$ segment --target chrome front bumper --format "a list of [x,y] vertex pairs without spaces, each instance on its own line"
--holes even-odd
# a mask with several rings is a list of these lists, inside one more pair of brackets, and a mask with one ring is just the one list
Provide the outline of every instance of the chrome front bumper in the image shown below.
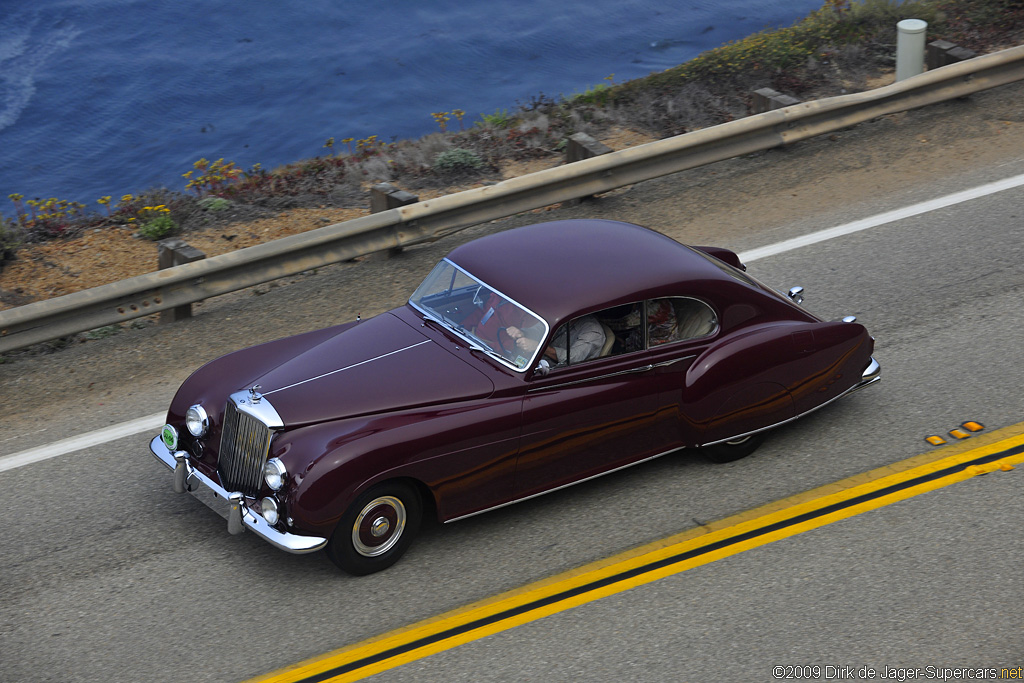
[[190,464],[185,451],[170,452],[159,435],[150,442],[150,450],[157,459],[174,472],[174,491],[180,493],[189,492],[227,520],[229,534],[239,534],[248,528],[279,549],[298,554],[313,552],[322,548],[327,544],[328,539],[314,536],[306,536],[282,532],[273,527],[260,515],[249,509],[249,504],[244,495],[238,492],[229,492]]

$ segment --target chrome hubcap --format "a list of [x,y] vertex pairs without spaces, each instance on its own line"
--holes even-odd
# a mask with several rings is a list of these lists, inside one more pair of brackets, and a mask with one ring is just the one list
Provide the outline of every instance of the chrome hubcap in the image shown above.
[[365,557],[375,557],[385,554],[397,544],[402,536],[407,518],[407,513],[403,502],[395,496],[379,496],[365,505],[355,519],[351,531],[352,544],[355,551]]
[[390,527],[390,523],[386,518],[382,516],[373,521],[370,530],[373,536],[379,538],[386,534]]

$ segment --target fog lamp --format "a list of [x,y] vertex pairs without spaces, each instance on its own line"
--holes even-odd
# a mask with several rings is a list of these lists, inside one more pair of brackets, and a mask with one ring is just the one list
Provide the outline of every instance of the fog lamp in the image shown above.
[[202,437],[207,433],[209,426],[209,419],[208,415],[201,405],[196,404],[192,406],[187,410],[185,418],[186,426],[189,432],[195,437]]
[[275,499],[271,497],[264,497],[261,502],[262,515],[269,525],[275,525],[279,520],[279,514],[278,505]]
[[267,462],[264,468],[264,478],[269,488],[274,491],[279,491],[284,485],[287,472],[283,462],[277,458],[270,458]]

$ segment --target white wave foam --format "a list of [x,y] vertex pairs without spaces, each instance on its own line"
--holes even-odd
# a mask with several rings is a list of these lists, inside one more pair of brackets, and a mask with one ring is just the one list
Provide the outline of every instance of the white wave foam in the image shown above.
[[0,30],[0,100],[0,132],[14,124],[31,101],[36,91],[35,84],[37,75],[54,55],[68,48],[81,31],[72,26],[63,25],[49,30],[36,30],[40,17],[22,14],[10,16]]

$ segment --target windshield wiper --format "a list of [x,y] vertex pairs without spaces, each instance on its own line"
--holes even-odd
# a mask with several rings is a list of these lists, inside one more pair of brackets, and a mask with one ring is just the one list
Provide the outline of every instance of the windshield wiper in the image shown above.
[[467,348],[471,351],[483,352],[497,359],[505,360],[504,356],[496,351],[490,346],[470,333],[466,328],[451,320],[436,310],[434,312],[440,316],[441,320],[436,319],[428,315],[423,315],[423,320],[432,322],[448,332],[456,331],[468,341]]
[[453,328],[457,329],[457,326],[446,318],[440,313],[441,321],[431,316],[424,314],[422,318],[424,322],[430,322],[441,327],[445,331],[451,332]]
[[[441,326],[445,330],[449,332],[455,331],[462,335],[471,339],[475,339],[468,330],[460,324],[456,323],[445,316],[441,313],[435,310],[434,312],[440,316],[441,320],[438,320],[428,315],[423,316],[424,321],[429,321]],[[472,347],[473,343],[471,340],[470,344]]]

